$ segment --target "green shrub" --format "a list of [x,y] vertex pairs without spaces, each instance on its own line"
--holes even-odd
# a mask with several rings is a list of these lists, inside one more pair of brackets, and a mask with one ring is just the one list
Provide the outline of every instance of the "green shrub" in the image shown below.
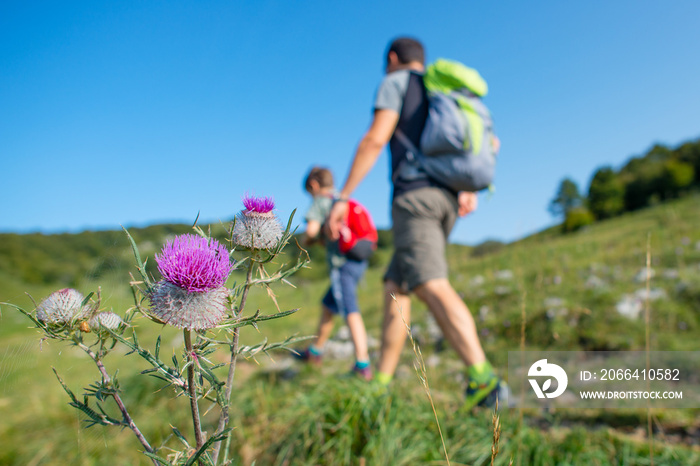
[[611,167],[603,167],[596,172],[589,187],[588,200],[588,206],[593,215],[598,219],[604,219],[614,217],[623,211],[625,190],[619,176],[615,173]]
[[669,160],[664,166],[663,174],[661,179],[662,193],[666,198],[670,198],[677,197],[680,193],[691,185],[695,175],[693,166],[689,163],[682,162],[677,160]]
[[471,254],[472,257],[480,257],[489,254],[494,253],[502,249],[506,244],[502,242],[497,240],[486,240],[472,249]]
[[563,231],[567,233],[576,231],[588,225],[591,225],[595,220],[592,213],[586,207],[579,207],[570,210],[566,215],[563,225]]

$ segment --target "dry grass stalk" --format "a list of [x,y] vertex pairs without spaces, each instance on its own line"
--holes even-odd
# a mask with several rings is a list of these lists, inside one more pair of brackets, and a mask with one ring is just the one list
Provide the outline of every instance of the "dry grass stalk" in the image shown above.
[[[646,285],[645,308],[645,325],[646,347],[646,358],[647,372],[650,368],[650,289],[651,267],[651,233],[648,233],[647,238],[646,271]],[[650,465],[654,466],[653,445],[653,431],[651,407],[648,404],[647,411],[647,426],[649,447]],[[647,379],[647,391],[649,388],[649,382]]]
[[451,464],[437,413],[435,407],[428,381],[426,366],[421,352],[411,333],[409,324],[407,322],[404,317],[402,309],[394,295],[392,295],[392,298],[395,302],[402,320],[406,328],[407,333],[412,345],[412,348],[416,357],[414,367],[429,400],[435,419],[439,435],[441,440],[446,462],[448,466]]
[[494,466],[494,462],[497,455],[499,451],[499,445],[501,429],[500,418],[498,414],[498,398],[496,404],[492,418],[493,432],[493,439],[491,449],[491,466]]
[[[525,366],[524,357],[525,359],[526,327],[526,305],[527,291],[523,285],[522,289],[521,312],[520,346],[521,362],[521,367]],[[518,464],[520,464],[520,454],[522,447],[522,435],[519,435],[522,431],[524,419],[523,418],[523,410],[521,406],[519,410],[518,433],[518,445],[517,450],[519,459]],[[524,402],[525,393],[523,384],[520,395],[520,405],[523,406]],[[511,459],[511,465],[512,463],[512,457]]]

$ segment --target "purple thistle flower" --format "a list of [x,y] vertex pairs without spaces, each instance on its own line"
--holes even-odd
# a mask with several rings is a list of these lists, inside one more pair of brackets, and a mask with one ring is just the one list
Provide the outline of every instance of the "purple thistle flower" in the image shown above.
[[38,320],[45,323],[50,324],[62,325],[71,323],[73,320],[87,316],[92,309],[88,306],[81,306],[84,298],[81,293],[73,289],[66,288],[54,292],[37,306],[36,315]]
[[270,212],[274,209],[275,205],[273,199],[270,197],[253,197],[246,195],[243,199],[243,203],[245,207],[249,212],[266,213]]
[[232,267],[227,249],[214,239],[208,240],[204,238],[189,234],[181,235],[166,243],[162,250],[160,255],[156,254],[155,258],[160,272],[166,281],[189,292],[198,293],[209,291],[223,286],[231,271]]
[[231,291],[224,286],[200,293],[191,293],[167,281],[163,280],[157,283],[152,290],[149,296],[151,302],[153,315],[163,323],[187,330],[206,330],[214,327],[226,317],[227,305],[227,299]]

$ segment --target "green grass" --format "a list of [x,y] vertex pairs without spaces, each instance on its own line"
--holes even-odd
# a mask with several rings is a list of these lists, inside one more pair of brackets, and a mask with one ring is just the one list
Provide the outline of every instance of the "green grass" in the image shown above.
[[[451,244],[449,252],[452,282],[476,316],[485,350],[498,369],[505,371],[508,350],[519,350],[523,304],[526,316],[526,349],[587,350],[645,349],[644,320],[629,320],[614,309],[621,296],[645,287],[633,279],[645,265],[649,233],[654,275],[650,287],[662,289],[667,297],[651,303],[653,350],[698,350],[700,270],[700,198],[695,196],[604,222],[565,237],[551,230],[474,257],[471,248]],[[375,393],[369,386],[341,377],[350,368],[350,360],[330,360],[320,371],[298,366],[277,366],[289,357],[284,353],[242,362],[236,375],[232,413],[232,454],[237,464],[393,464],[446,464],[431,406],[413,369],[414,354],[407,345],[395,381],[387,394]],[[53,366],[76,394],[97,377],[96,369],[81,352],[55,342],[39,342],[39,334],[13,308],[2,305],[0,323],[0,465],[45,464],[114,465],[145,463],[131,431],[97,427],[86,429],[50,370]],[[646,411],[562,410],[544,412],[509,410],[501,411],[500,464],[540,465],[579,464],[650,465],[649,444],[646,438]],[[129,272],[135,272],[127,242],[117,234],[105,239],[89,235],[92,252],[82,248],[72,277],[56,273],[76,238],[62,237],[31,238],[30,244],[43,243],[41,259],[51,263],[34,268],[21,261],[22,255],[0,256],[0,299],[33,310],[27,291],[38,301],[59,287],[74,286],[85,294],[101,286],[104,307],[121,313],[133,303],[127,284]],[[491,464],[492,413],[484,409],[468,414],[461,412],[463,369],[451,349],[443,351],[423,333],[418,336],[425,359],[440,357],[440,363],[426,369],[451,464]],[[137,374],[147,367],[134,355],[111,354],[105,362],[110,374],[118,370],[125,401],[141,430],[154,445],[173,445],[169,423],[191,437],[187,403],[151,378]],[[282,340],[291,335],[310,335],[316,330],[320,298],[328,285],[316,250],[312,267],[292,279],[297,288],[278,284],[274,289],[281,309],[300,309],[295,315],[261,324],[259,332],[247,326],[241,336],[243,344]],[[655,427],[654,464],[699,464],[700,450],[697,446],[698,410],[654,410]],[[381,249],[360,289],[360,302],[369,334],[379,339],[382,317],[381,275],[390,249]],[[138,336],[145,344],[163,338],[162,355],[180,351],[181,333],[141,320],[136,321]],[[188,230],[184,227],[155,228],[133,234],[150,260],[164,234]],[[252,292],[246,312],[274,313],[277,308],[262,289]],[[427,309],[415,300],[413,310],[414,323],[425,329]],[[54,259],[44,243],[53,243],[66,249]],[[205,430],[213,431],[217,413],[205,415]],[[29,251],[19,235],[11,241],[24,251]],[[602,286],[586,286],[594,275]],[[51,270],[53,279],[46,281],[42,271]],[[23,272],[14,274],[11,263]]]

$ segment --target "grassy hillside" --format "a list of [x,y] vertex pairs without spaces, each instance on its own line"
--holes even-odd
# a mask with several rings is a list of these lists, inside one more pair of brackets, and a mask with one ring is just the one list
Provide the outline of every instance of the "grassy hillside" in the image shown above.
[[[489,358],[505,373],[508,349],[600,350],[644,349],[645,327],[641,316],[633,317],[643,301],[644,284],[639,276],[650,250],[652,261],[652,350],[698,350],[697,336],[700,326],[700,198],[696,196],[619,217],[564,237],[551,230],[490,251],[451,244],[449,254],[453,283],[474,314]],[[415,356],[408,345],[389,393],[377,393],[372,387],[344,377],[352,362],[340,351],[348,345],[338,336],[334,342],[336,350],[320,370],[297,365],[284,353],[242,362],[237,373],[234,395],[232,453],[238,464],[429,464],[446,464],[434,414],[413,368]],[[82,416],[67,405],[68,399],[50,370],[53,366],[76,393],[96,376],[95,368],[75,349],[39,340],[39,336],[13,308],[1,306],[0,325],[0,464],[139,464],[138,444],[129,431],[81,427]],[[56,289],[71,285],[86,294],[101,287],[104,306],[122,314],[132,303],[128,283],[134,262],[123,232],[88,232],[77,235],[0,235],[0,301],[34,309],[26,291],[38,301]],[[503,409],[499,418],[502,426],[498,464],[546,465],[555,464],[650,464],[646,411],[556,410],[545,412]],[[461,413],[463,370],[454,353],[436,338],[424,305],[414,302],[413,330],[427,365],[427,375],[451,464],[490,464],[493,429],[489,410]],[[105,361],[111,373],[118,368],[125,397],[142,431],[158,446],[168,439],[170,422],[188,435],[190,431],[185,400],[175,397],[156,380],[137,374],[146,367],[135,357],[113,354]],[[311,249],[312,264],[291,280],[297,288],[281,285],[274,288],[281,309],[299,308],[295,315],[260,325],[260,332],[247,327],[241,336],[244,344],[254,344],[266,337],[273,341],[292,335],[314,334],[320,299],[327,285],[321,250]],[[654,464],[696,464],[700,462],[698,410],[654,411]],[[382,315],[381,276],[390,251],[385,237],[360,290],[360,301],[370,337],[379,339]],[[131,231],[143,254],[151,260],[167,236],[188,231],[188,226],[171,225]],[[162,353],[173,352],[182,343],[179,332],[137,320],[138,337],[147,344],[162,336]],[[247,309],[273,313],[276,307],[262,290],[253,291]],[[217,417],[214,412],[205,418],[211,432]],[[214,226],[212,232],[223,237],[224,227]]]

